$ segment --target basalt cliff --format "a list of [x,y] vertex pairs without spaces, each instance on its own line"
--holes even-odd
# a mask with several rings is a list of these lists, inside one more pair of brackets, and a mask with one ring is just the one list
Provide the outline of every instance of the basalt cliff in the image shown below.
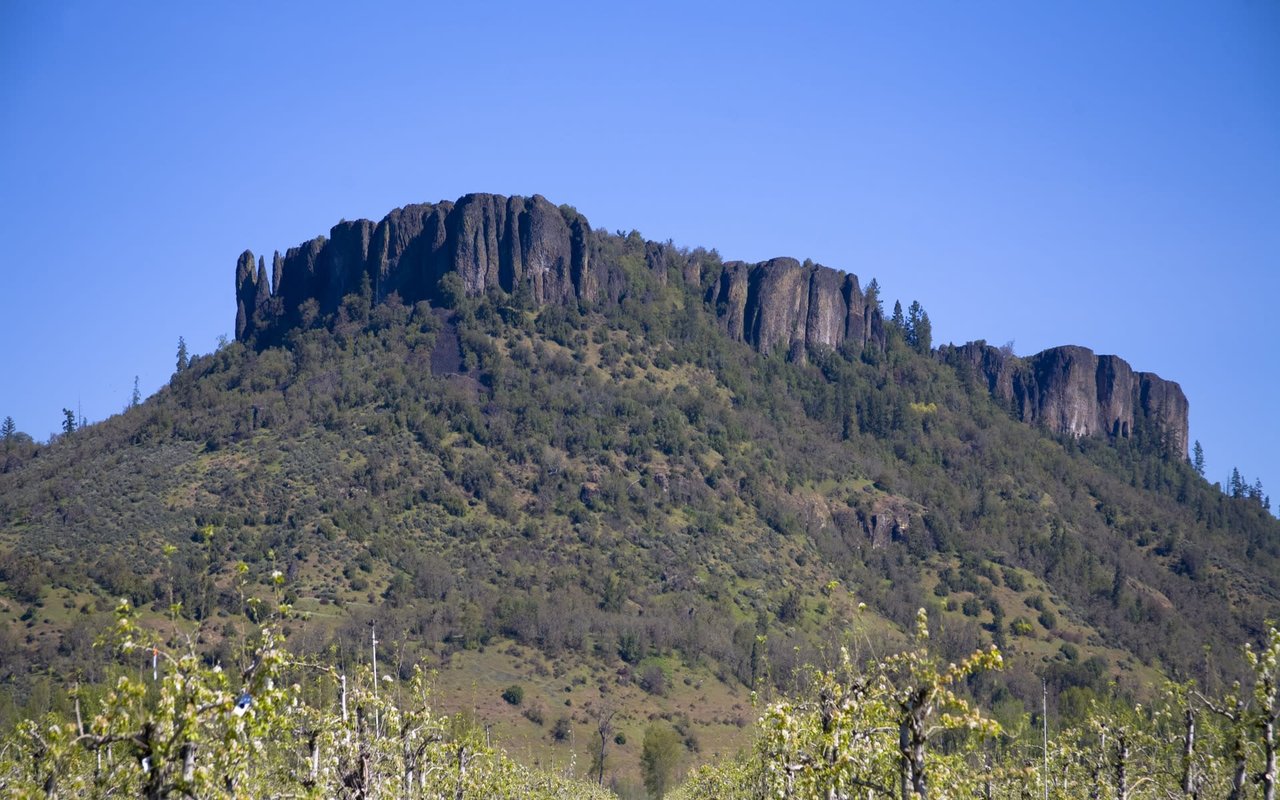
[[[394,296],[405,303],[446,301],[450,274],[468,296],[489,293],[522,294],[536,306],[620,303],[650,282],[680,281],[704,301],[727,335],[766,354],[780,352],[797,361],[816,348],[884,349],[890,332],[877,297],[866,294],[855,275],[806,261],[778,257],[761,263],[723,262],[701,250],[689,252],[665,243],[645,241],[643,265],[618,256],[618,235],[592,229],[585,218],[571,206],[557,206],[544,199],[471,193],[454,202],[410,205],[393,211],[380,221],[342,221],[322,236],[273,256],[270,279],[264,259],[245,250],[236,265],[236,339],[262,347],[282,343],[290,330],[337,312],[347,295],[364,295],[376,304]],[[1188,403],[1180,387],[1153,374],[1135,371],[1123,359],[1074,346],[1057,347],[1023,359],[978,342],[941,348],[936,354],[961,369],[972,369],[1017,418],[1059,435],[1128,438],[1140,430],[1157,436],[1168,455],[1185,459],[1188,441]]]

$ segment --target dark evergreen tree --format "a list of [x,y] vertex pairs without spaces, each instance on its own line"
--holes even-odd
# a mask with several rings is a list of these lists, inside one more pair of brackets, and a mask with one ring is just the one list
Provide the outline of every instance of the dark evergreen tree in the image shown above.
[[931,348],[931,325],[927,313],[918,301],[913,301],[908,311],[905,330],[907,343],[921,353],[928,352]]
[[180,373],[186,369],[189,364],[188,352],[184,337],[180,336],[178,341],[177,360],[177,372]]
[[140,403],[141,398],[139,386],[139,377],[135,375],[132,393],[130,403],[130,408],[137,407]]
[[0,436],[2,436],[6,447],[6,450],[10,448],[16,431],[16,426],[12,416],[6,416],[0,429]]
[[69,435],[75,432],[77,428],[76,417],[75,413],[71,410],[67,408],[63,408],[64,419],[62,424],[62,428],[65,435]]
[[868,306],[870,306],[883,313],[883,308],[880,296],[880,287],[876,278],[872,278],[867,286],[865,294],[865,299]]
[[893,312],[891,320],[892,325],[900,331],[906,332],[907,330],[902,307],[900,301],[895,301]]
[[1205,461],[1203,449],[1200,442],[1197,439],[1194,444],[1192,464],[1194,469],[1199,476],[1204,477],[1205,473]]

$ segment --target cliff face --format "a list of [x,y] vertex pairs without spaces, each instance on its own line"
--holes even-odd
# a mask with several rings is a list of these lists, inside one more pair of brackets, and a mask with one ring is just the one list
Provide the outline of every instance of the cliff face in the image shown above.
[[857,277],[821,265],[801,264],[792,258],[778,258],[756,264],[726,262],[720,276],[707,294],[728,334],[766,354],[781,350],[793,358],[802,358],[806,350],[815,347],[837,348],[849,341],[861,347],[871,343],[884,346],[883,322],[878,307],[867,301],[860,289]]
[[476,194],[448,203],[411,205],[394,211],[378,223],[367,220],[340,223],[331,229],[329,238],[319,237],[276,256],[274,292],[265,283],[265,268],[255,272],[242,266],[253,261],[253,253],[245,251],[237,265],[237,339],[278,337],[281,331],[303,323],[304,306],[314,299],[319,314],[333,313],[346,295],[367,290],[376,304],[395,292],[406,303],[437,299],[440,279],[448,272],[457,272],[468,294],[481,294],[492,287],[511,293],[520,284],[528,287],[536,304],[562,304],[573,300],[594,298],[594,288],[588,269],[588,224],[574,210],[556,208],[541,196],[529,198]]
[[[643,289],[640,284],[682,280],[689,289],[701,292],[728,336],[767,354],[779,352],[796,361],[815,348],[885,348],[886,330],[878,302],[865,296],[855,275],[785,257],[753,264],[700,259],[670,245],[595,232],[575,209],[551,205],[546,199],[473,194],[452,202],[412,205],[395,210],[377,223],[367,220],[338,223],[327,238],[319,237],[274,257],[270,284],[264,261],[247,250],[236,262],[236,338],[264,346],[282,341],[286,331],[336,311],[346,295],[365,292],[375,304],[396,293],[404,303],[439,300],[441,278],[456,272],[466,294],[526,292],[534,304],[619,303]],[[1135,372],[1117,356],[1097,356],[1083,347],[1065,346],[1019,360],[981,342],[940,349],[941,356],[960,368],[972,369],[1017,417],[1062,435],[1129,438],[1144,424],[1161,436],[1167,451],[1187,457],[1188,403],[1179,386],[1149,373]]]
[[[439,299],[439,282],[447,273],[456,272],[469,296],[495,289],[508,293],[525,288],[537,305],[603,301],[616,302],[628,294],[627,274],[600,254],[606,252],[584,217],[569,207],[558,208],[539,195],[529,198],[474,193],[454,202],[405,206],[376,223],[365,219],[334,225],[328,238],[318,237],[273,258],[274,288],[266,282],[265,264],[248,250],[240,256],[236,267],[237,339],[275,342],[289,329],[306,323],[307,303],[315,301],[315,314],[332,314],[346,295],[367,290],[375,304],[395,293],[406,303]],[[778,349],[801,359],[807,348],[820,346],[835,348],[847,342],[884,345],[884,329],[879,309],[865,300],[855,275],[780,257],[757,265],[730,261],[712,281],[706,300],[715,305],[727,334],[768,354]],[[645,266],[660,283],[673,273],[694,287],[704,280],[697,263],[668,245],[644,242]]]
[[1165,450],[1186,459],[1189,433],[1188,426],[1189,404],[1179,385],[1151,373],[1135,372],[1126,361],[1115,355],[1096,355],[1085,347],[1067,346],[1054,348],[1020,359],[981,342],[942,349],[944,359],[971,368],[993,395],[1004,401],[1021,421],[1042,425],[1057,434],[1077,437],[1101,435],[1113,438],[1131,438],[1142,425],[1161,438]]

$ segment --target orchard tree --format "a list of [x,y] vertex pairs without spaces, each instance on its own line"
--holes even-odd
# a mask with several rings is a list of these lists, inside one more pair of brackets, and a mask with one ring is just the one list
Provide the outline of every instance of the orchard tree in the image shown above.
[[981,716],[977,709],[955,693],[953,688],[970,675],[981,670],[999,670],[1002,666],[1002,656],[996,648],[976,651],[960,663],[941,666],[938,659],[928,648],[929,634],[926,611],[922,608],[917,612],[915,649],[892,656],[886,661],[886,672],[891,682],[891,697],[896,709],[901,798],[907,800],[912,795],[927,797],[929,793],[926,755],[929,743],[945,730],[965,729],[993,735],[999,732],[999,724]]
[[1263,769],[1257,778],[1262,785],[1264,800],[1276,800],[1277,774],[1277,748],[1280,743],[1280,732],[1276,729],[1280,722],[1280,629],[1273,627],[1269,630],[1267,641],[1258,652],[1246,644],[1245,658],[1253,673],[1252,707],[1249,721],[1256,730],[1264,755]]

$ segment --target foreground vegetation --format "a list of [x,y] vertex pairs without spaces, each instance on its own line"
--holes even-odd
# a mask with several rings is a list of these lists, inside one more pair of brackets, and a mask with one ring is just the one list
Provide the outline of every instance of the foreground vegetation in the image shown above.
[[1280,711],[1280,631],[1272,627],[1261,651],[1245,648],[1251,674],[1247,685],[1236,684],[1222,696],[1206,696],[1193,683],[1168,685],[1152,704],[1092,703],[1077,723],[1050,735],[1043,716],[1037,725],[1008,730],[983,716],[957,693],[966,678],[1001,665],[998,651],[979,651],[960,663],[943,666],[927,649],[928,633],[921,610],[916,648],[855,670],[846,649],[836,669],[813,670],[804,694],[767,704],[753,750],[729,763],[705,766],[672,796],[684,800],[887,798],[1095,798],[1113,800],[1176,798],[1276,798]]
[[[644,780],[651,797],[684,800],[888,798],[1141,798],[1258,797],[1275,800],[1280,716],[1280,630],[1272,628],[1261,650],[1245,647],[1250,679],[1218,696],[1205,695],[1193,683],[1169,684],[1153,704],[1091,703],[1077,723],[1049,734],[1047,719],[1023,717],[1006,729],[967,700],[973,684],[1001,668],[1003,659],[995,647],[974,652],[959,663],[943,663],[930,646],[926,612],[919,610],[913,647],[859,666],[846,646],[830,669],[808,668],[801,692],[763,704],[753,747],[733,759],[701,767],[675,790],[680,746],[655,727],[645,735]],[[417,670],[407,682],[377,673],[377,661],[347,673],[330,664],[300,662],[281,646],[273,624],[263,625],[241,641],[240,668],[225,669],[148,635],[123,602],[110,640],[124,662],[150,657],[150,671],[122,672],[104,686],[73,688],[74,713],[24,721],[0,743],[0,795],[16,798],[103,797],[180,798],[601,798],[615,796],[595,783],[518,766],[488,744],[487,733],[466,718],[432,714],[427,677]],[[600,759],[592,766],[602,784],[609,724],[605,718],[600,726]]]
[[171,649],[172,643],[153,639],[136,623],[126,602],[113,632],[114,649],[126,661],[150,658],[151,667],[121,673],[105,686],[73,689],[74,715],[54,714],[22,722],[0,745],[0,795],[9,798],[109,797],[174,798],[342,798],[359,799],[416,797],[481,798],[602,798],[614,795],[583,780],[524,768],[489,745],[487,733],[470,719],[433,714],[429,701],[429,680],[419,671],[407,682],[376,673],[376,661],[349,674],[331,665],[298,661],[283,648],[274,627],[266,625],[244,640],[239,669],[207,664],[191,649]]

